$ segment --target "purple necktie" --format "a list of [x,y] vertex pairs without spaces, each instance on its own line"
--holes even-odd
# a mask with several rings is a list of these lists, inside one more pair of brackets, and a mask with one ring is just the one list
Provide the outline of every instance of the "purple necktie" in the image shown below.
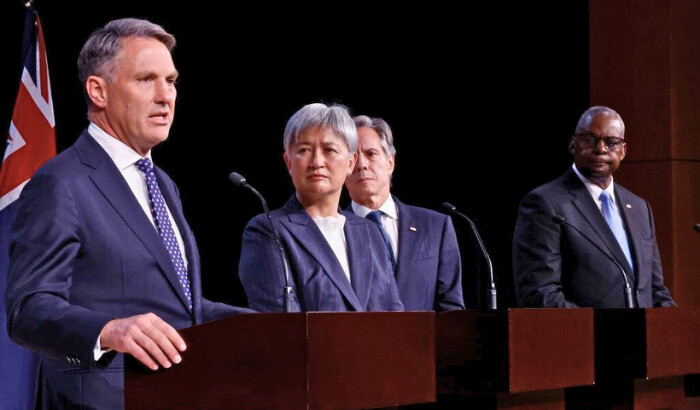
[[149,158],[142,158],[135,163],[138,169],[144,174],[148,193],[150,209],[158,231],[177,273],[178,279],[184,291],[190,311],[192,308],[192,301],[189,280],[186,265],[185,267],[177,240],[165,207],[165,202],[153,171],[153,165]]

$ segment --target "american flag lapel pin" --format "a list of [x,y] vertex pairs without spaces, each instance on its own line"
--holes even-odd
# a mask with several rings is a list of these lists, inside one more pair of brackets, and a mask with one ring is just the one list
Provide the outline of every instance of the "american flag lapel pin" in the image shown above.
[[631,209],[632,208],[631,204],[627,203],[626,206],[626,208]]
[[417,232],[417,229],[415,227],[411,226],[409,228],[410,231]]

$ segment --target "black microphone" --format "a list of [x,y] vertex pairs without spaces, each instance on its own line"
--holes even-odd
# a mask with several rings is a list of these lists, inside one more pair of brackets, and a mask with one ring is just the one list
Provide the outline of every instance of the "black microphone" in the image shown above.
[[695,223],[694,225],[694,229],[698,232],[700,232],[700,223]]
[[452,204],[445,202],[441,205],[447,210],[449,214],[458,216],[464,219],[468,222],[479,245],[482,253],[487,262],[489,270],[488,284],[489,288],[487,294],[487,309],[492,310],[497,310],[497,290],[494,278],[492,262],[475,225],[470,218],[460,212]]
[[560,225],[565,225],[575,230],[582,236],[597,248],[615,264],[619,269],[623,277],[626,308],[635,308],[635,300],[626,272],[620,263],[612,256],[591,239],[578,228],[570,223],[563,217],[555,214],[552,218],[554,222]]
[[289,285],[289,264],[287,260],[286,253],[277,230],[276,229],[270,215],[267,203],[263,196],[253,187],[249,185],[244,177],[236,172],[229,173],[229,180],[237,186],[246,188],[255,194],[261,202],[270,227],[274,236],[274,241],[278,247],[285,274],[284,280],[283,299],[283,312],[297,312],[301,310],[297,308],[298,303],[295,303],[292,289]]

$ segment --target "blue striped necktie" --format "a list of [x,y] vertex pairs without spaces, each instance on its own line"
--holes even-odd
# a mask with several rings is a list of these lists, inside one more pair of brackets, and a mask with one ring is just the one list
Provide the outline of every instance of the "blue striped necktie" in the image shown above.
[[384,240],[387,249],[388,257],[392,267],[392,271],[396,273],[396,261],[390,239],[383,226],[381,222],[381,216],[384,212],[377,210],[371,212],[366,215],[366,218],[377,224]]

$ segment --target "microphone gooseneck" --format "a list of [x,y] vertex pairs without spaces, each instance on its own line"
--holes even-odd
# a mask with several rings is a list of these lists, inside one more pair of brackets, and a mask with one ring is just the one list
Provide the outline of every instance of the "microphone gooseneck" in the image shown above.
[[296,308],[297,304],[293,300],[293,293],[292,289],[289,285],[289,264],[286,257],[286,253],[278,232],[273,223],[266,200],[264,198],[255,188],[248,184],[245,178],[237,172],[231,172],[228,177],[229,179],[234,185],[248,189],[256,195],[262,204],[268,222],[274,237],[273,239],[278,248],[280,257],[284,270],[283,307],[283,312],[296,312],[300,310]]
[[563,217],[559,215],[553,215],[552,220],[559,225],[565,225],[573,229],[577,232],[597,248],[618,267],[622,275],[624,283],[625,304],[627,308],[633,308],[636,306],[634,295],[630,286],[628,277],[623,267],[617,260],[602,249],[590,238],[575,226],[570,223]]
[[494,277],[492,262],[478,231],[475,225],[470,218],[458,211],[454,206],[447,202],[443,202],[442,206],[449,214],[458,216],[468,222],[481,250],[481,252],[487,263],[488,267],[488,285],[486,309],[491,310],[497,310],[497,290]]

